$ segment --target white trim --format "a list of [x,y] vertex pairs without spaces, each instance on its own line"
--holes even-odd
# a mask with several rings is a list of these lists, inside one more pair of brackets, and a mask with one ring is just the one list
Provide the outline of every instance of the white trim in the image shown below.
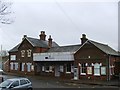
[[66,72],[66,74],[71,74],[71,72]]
[[86,75],[86,73],[80,73],[80,75]]

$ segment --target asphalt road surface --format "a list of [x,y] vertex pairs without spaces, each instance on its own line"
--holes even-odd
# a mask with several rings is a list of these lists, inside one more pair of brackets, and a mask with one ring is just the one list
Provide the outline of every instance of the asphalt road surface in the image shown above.
[[[29,80],[32,82],[33,88],[119,88],[115,86],[106,86],[92,85],[80,84],[72,83],[62,82],[55,80],[49,79],[51,80],[47,79],[36,78],[34,77],[30,76],[25,78],[31,79]],[[5,79],[13,78],[18,77],[20,76],[7,75],[3,75],[5,81]]]

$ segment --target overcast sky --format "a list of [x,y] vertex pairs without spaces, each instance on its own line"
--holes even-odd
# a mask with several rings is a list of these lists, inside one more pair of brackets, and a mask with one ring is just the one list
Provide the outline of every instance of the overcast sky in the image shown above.
[[0,24],[0,45],[2,45],[3,49],[8,50],[12,49],[14,46],[21,42],[22,38],[25,34],[30,37],[37,38],[39,38],[40,31],[45,31],[48,39],[48,36],[51,35],[53,39],[53,41],[57,42],[60,46],[69,45],[80,44],[80,39],[83,33],[87,35],[87,38],[101,43],[107,44],[117,51],[118,47],[118,0],[12,0],[13,4],[11,10],[15,12],[13,15],[14,21],[14,23],[7,25]]

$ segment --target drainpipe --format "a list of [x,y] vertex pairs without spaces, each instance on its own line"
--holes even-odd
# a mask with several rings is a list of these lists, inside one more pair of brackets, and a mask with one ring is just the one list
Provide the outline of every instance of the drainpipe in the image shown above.
[[112,56],[108,55],[108,73],[107,77],[108,75],[107,80],[110,81],[110,59],[111,57]]

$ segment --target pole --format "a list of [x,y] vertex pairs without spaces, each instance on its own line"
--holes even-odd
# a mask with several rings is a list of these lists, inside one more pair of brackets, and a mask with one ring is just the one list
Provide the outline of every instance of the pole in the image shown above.
[[1,44],[0,56],[0,63],[1,69],[3,69],[2,66],[2,46]]

